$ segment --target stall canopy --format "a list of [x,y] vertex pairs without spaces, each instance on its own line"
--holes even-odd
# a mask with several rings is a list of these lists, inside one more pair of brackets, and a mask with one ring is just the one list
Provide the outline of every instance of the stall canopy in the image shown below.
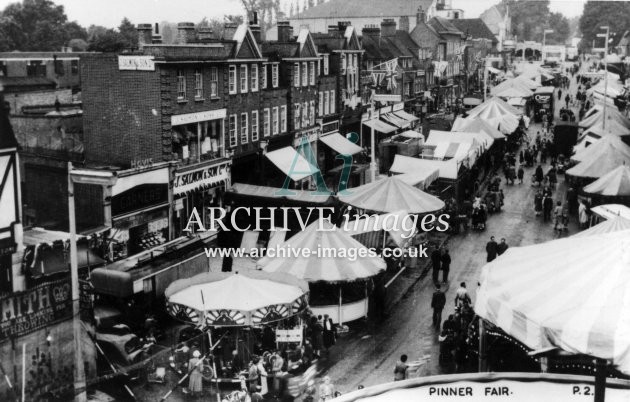
[[503,98],[526,98],[532,96],[532,91],[528,89],[515,87],[510,87],[494,93],[494,95]]
[[380,118],[386,122],[399,128],[405,129],[406,128],[410,127],[411,123],[409,121],[398,116],[392,112],[388,113],[387,113],[380,115]]
[[[618,150],[609,148],[602,147],[594,150],[582,159],[583,160],[575,166],[565,172],[567,175],[576,177],[595,178],[599,178],[603,176],[619,166],[626,164],[626,165],[630,165],[630,156],[623,153]],[[584,153],[595,146],[594,145],[585,149]]]
[[373,120],[368,120],[363,122],[363,124],[375,130],[376,131],[386,134],[396,131],[398,128],[392,125],[386,123],[378,119],[371,119]]
[[290,191],[291,195],[277,195],[282,193],[286,193],[286,190],[281,188],[254,185],[242,183],[234,183],[228,192],[246,196],[271,198],[276,199],[283,199],[308,203],[320,204],[329,203],[332,198],[313,191],[296,190],[292,189]]
[[[279,246],[281,249],[294,250],[300,250],[297,256],[277,257],[264,257],[258,261],[257,266],[265,272],[274,272],[287,274],[311,282],[323,282],[334,283],[355,281],[370,278],[385,270],[386,266],[385,262],[382,258],[375,256],[370,256],[365,246],[326,220],[321,220],[314,222],[301,231]],[[331,250],[325,255],[314,259],[318,249]],[[305,250],[310,250],[311,256],[305,257]],[[352,258],[349,250],[357,254]]]
[[583,354],[609,360],[622,372],[630,375],[630,323],[629,317],[630,283],[630,230],[595,236],[565,238],[531,246],[510,248],[501,256],[483,267],[481,275],[481,285],[477,292],[475,310],[478,315],[499,327],[509,335],[534,350],[556,347],[574,354]]
[[498,127],[503,134],[510,134],[515,131],[519,123],[517,116],[522,113],[497,97],[493,97],[475,108],[467,112],[469,118],[479,118],[486,121],[489,124],[494,127]]
[[630,220],[630,208],[624,205],[618,204],[604,204],[606,205],[601,205],[591,208],[592,212],[608,220],[610,220],[620,216]]
[[418,120],[419,120],[419,118],[411,114],[406,112],[403,110],[399,110],[392,113],[396,114],[395,115],[409,122],[414,122]]
[[492,126],[483,120],[478,118],[463,118],[459,117],[455,120],[452,131],[465,132],[481,132],[485,133],[491,137],[495,140],[505,139],[505,136],[496,128]]
[[626,165],[618,167],[615,169],[604,175],[594,182],[584,187],[583,192],[590,194],[596,194],[606,196],[630,196],[630,166]]
[[408,223],[413,221],[405,211],[397,211],[399,212],[379,215],[371,215],[343,223],[341,227],[345,233],[353,237],[359,236],[366,233],[381,231],[386,231],[398,247],[403,247],[410,242],[417,229]]
[[630,230],[630,220],[622,217],[620,215],[609,220],[606,220],[588,229],[578,233],[571,237],[584,237],[593,236],[616,232]]
[[592,126],[587,129],[582,133],[581,137],[591,134],[600,138],[607,135],[625,136],[630,135],[630,129],[613,120],[609,120],[604,127],[601,121]]
[[422,133],[415,131],[411,130],[407,130],[399,134],[398,135],[403,137],[417,139],[423,139],[424,141],[424,137]]
[[419,158],[405,156],[398,154],[394,156],[394,161],[390,169],[390,172],[398,174],[394,177],[408,184],[424,189],[431,185],[431,183],[438,179],[440,170],[435,167],[428,168]]
[[480,145],[482,150],[486,150],[490,148],[494,142],[493,138],[484,132],[463,131],[463,130],[447,132],[449,131],[430,130],[426,145],[436,145],[440,142],[464,142],[472,144],[475,146]]
[[266,157],[286,175],[290,177],[294,181],[298,181],[308,177],[317,172],[318,168],[314,166],[310,163],[292,147],[286,147],[266,153]]
[[345,155],[353,155],[362,152],[362,148],[354,143],[350,141],[340,134],[338,133],[334,133],[329,135],[323,136],[319,138],[322,142],[340,154]]
[[424,214],[438,211],[444,208],[445,204],[442,200],[412,186],[400,180],[394,176],[386,178],[354,188],[348,189],[347,194],[339,194],[338,197],[341,202],[369,211],[382,212],[394,212],[402,210],[407,211],[412,214]]
[[289,275],[251,270],[243,270],[236,273],[218,272],[203,273],[190,278],[177,280],[166,289],[167,310],[174,318],[202,327],[261,325],[285,319],[303,312],[307,306],[308,284],[304,281]]
[[417,159],[413,164],[419,169],[431,171],[437,168],[438,174],[440,179],[457,180],[458,176],[458,172],[460,164],[456,159],[442,160],[435,159],[415,158]]
[[[620,154],[629,158],[630,158],[630,146],[626,145],[619,137],[610,135],[594,141],[594,143],[587,147],[579,149],[571,158],[571,160],[581,162],[587,159],[591,155],[595,155]],[[581,141],[581,142],[585,141],[586,137]]]
[[[587,115],[579,122],[579,126],[584,128],[588,128],[602,122],[604,118],[603,113],[603,105],[595,105],[589,112],[593,111],[587,117]],[[626,118],[623,114],[613,108],[608,107],[606,111],[606,123],[613,121],[626,128],[630,128],[630,120]]]

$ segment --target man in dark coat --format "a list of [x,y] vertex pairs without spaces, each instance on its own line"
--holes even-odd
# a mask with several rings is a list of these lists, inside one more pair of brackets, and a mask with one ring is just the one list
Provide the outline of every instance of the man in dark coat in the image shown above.
[[501,242],[497,247],[497,251],[498,255],[502,255],[508,248],[509,247],[506,242],[506,239],[502,237]]
[[545,195],[543,199],[543,219],[545,222],[550,220],[553,207],[553,201],[551,197],[552,196]]
[[540,165],[536,168],[535,175],[536,181],[538,184],[539,185],[541,184],[544,178],[544,174],[541,165]]
[[439,272],[441,268],[441,254],[440,250],[437,246],[434,251],[433,251],[431,255],[432,267],[433,271],[432,272],[433,282],[438,284],[438,280]]
[[491,236],[490,240],[487,244],[486,246],[487,258],[487,262],[491,262],[492,261],[496,258],[497,254],[497,249],[498,245],[496,241],[494,236]]
[[449,253],[448,249],[444,249],[444,252],[441,257],[441,268],[443,272],[442,277],[442,281],[445,283],[449,282],[448,281],[448,276],[450,268],[451,261],[451,257]]
[[436,287],[437,288],[432,297],[431,307],[433,310],[433,325],[439,332],[441,322],[441,318],[442,312],[446,302],[446,298],[444,293],[440,289],[439,283]]

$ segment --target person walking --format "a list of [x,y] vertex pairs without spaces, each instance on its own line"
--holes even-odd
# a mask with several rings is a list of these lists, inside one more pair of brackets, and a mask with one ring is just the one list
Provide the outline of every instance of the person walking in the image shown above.
[[567,93],[566,97],[565,95],[565,100],[566,108],[568,109],[569,107],[569,103],[571,99],[570,95]]
[[544,174],[541,165],[538,165],[538,166],[535,171],[535,178],[538,186],[540,186],[543,180],[544,176]]
[[439,283],[436,287],[437,288],[432,297],[431,306],[433,310],[433,325],[439,333],[441,322],[441,318],[442,312],[446,303],[446,298],[445,294],[441,290]]
[[450,271],[451,257],[448,248],[445,248],[443,253],[441,257],[441,261],[442,279],[443,283],[447,283],[448,281],[449,269]]
[[498,255],[502,255],[508,248],[509,247],[507,243],[505,238],[503,238],[502,237],[501,242],[497,247],[497,251]]
[[536,216],[540,216],[543,210],[543,202],[542,191],[538,190],[534,198],[534,208],[535,214]]
[[434,284],[437,284],[439,279],[439,274],[441,267],[441,253],[439,247],[438,248],[436,244],[436,247],[432,253],[431,254],[432,267],[433,271],[432,272],[432,276]]
[[581,229],[585,229],[587,225],[588,219],[587,208],[583,201],[579,199],[578,216],[580,228]]
[[496,241],[494,236],[491,236],[490,240],[486,245],[487,258],[487,262],[491,262],[492,261],[496,258],[497,254],[497,247],[498,245]]
[[400,381],[404,380],[408,378],[408,373],[409,365],[406,363],[408,359],[408,355],[404,354],[400,356],[400,360],[396,363],[394,370],[394,381]]
[[332,320],[327,313],[324,316],[323,337],[323,341],[326,352],[336,343],[336,330]]
[[188,365],[189,379],[189,383],[188,388],[192,397],[196,397],[201,395],[203,388],[202,382],[203,378],[201,371],[202,367],[200,359],[202,354],[196,349],[193,353],[193,357],[189,360]]
[[471,299],[467,291],[466,284],[465,282],[461,282],[459,287],[456,292],[455,302],[455,306],[456,308],[461,307],[464,305],[470,305],[471,303]]
[[558,224],[562,225],[562,220],[563,210],[561,201],[557,201],[556,206],[554,209],[554,230],[558,230]]
[[551,214],[553,206],[553,201],[550,195],[543,194],[543,221],[546,222],[550,220],[551,218]]
[[524,174],[524,170],[522,166],[523,165],[520,165],[518,171],[517,175],[518,175],[519,184],[523,184]]

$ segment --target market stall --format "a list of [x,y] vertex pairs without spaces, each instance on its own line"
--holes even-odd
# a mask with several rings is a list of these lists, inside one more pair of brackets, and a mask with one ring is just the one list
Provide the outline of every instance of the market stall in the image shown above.
[[[236,273],[218,272],[203,273],[190,278],[175,281],[165,291],[167,313],[176,319],[208,332],[211,342],[218,342],[218,346],[212,352],[212,362],[219,381],[234,381],[239,375],[253,355],[262,356],[263,352],[276,349],[279,342],[302,343],[302,321],[300,316],[308,307],[308,284],[304,281],[287,274],[264,272],[253,270],[242,270]],[[295,337],[289,340],[282,337],[290,330],[295,333]]]
[[626,145],[619,137],[612,135],[606,136],[600,139],[595,139],[591,137],[585,137],[581,140],[578,143],[575,147],[575,153],[570,159],[577,162],[581,162],[590,155],[596,155],[621,154],[630,157],[630,146]]
[[429,187],[439,176],[439,171],[436,167],[431,168],[427,168],[420,158],[400,155],[395,155],[394,161],[389,170],[398,179],[406,183],[423,190]]
[[594,182],[584,187],[583,191],[591,200],[590,205],[597,205],[611,203],[630,203],[630,165],[622,165],[604,175]]
[[630,157],[621,149],[612,148],[611,146],[605,146],[596,148],[594,146],[584,149],[584,154],[579,155],[581,162],[565,172],[567,177],[593,181],[601,177],[621,165],[630,165]]
[[[385,261],[380,257],[370,255],[362,244],[334,226],[328,220],[320,220],[313,223],[280,245],[279,249],[294,250],[302,250],[297,256],[280,255],[272,257],[266,256],[258,261],[257,267],[265,272],[288,274],[308,282],[310,290],[310,307],[314,315],[328,314],[334,322],[340,324],[367,316],[370,279],[386,269]],[[323,256],[318,255],[318,250],[327,250]],[[310,257],[305,257],[305,253],[310,253]]]
[[578,233],[571,237],[586,237],[610,233],[630,230],[630,219],[627,219],[621,216],[617,216],[602,222],[588,229]]

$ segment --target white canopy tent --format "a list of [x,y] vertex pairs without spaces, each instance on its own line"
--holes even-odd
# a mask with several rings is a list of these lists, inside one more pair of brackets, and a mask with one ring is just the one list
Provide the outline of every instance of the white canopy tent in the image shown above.
[[580,139],[584,136],[591,134],[594,136],[599,138],[610,135],[611,136],[625,136],[630,135],[630,129],[624,126],[618,122],[614,120],[610,120],[606,122],[605,127],[602,121],[598,122],[587,129],[580,135]]
[[593,144],[576,152],[571,158],[571,160],[582,162],[592,155],[596,155],[596,157],[604,157],[608,154],[621,154],[629,158],[630,158],[630,146],[626,145],[619,137],[610,135],[598,140]]
[[620,216],[618,216],[611,219],[606,220],[588,229],[578,233],[571,237],[586,237],[599,235],[616,232],[630,230],[630,220]]
[[[630,165],[630,156],[617,149],[607,146],[597,147],[593,146],[586,148],[584,152],[590,152],[585,155],[580,155],[582,161],[570,169],[566,171],[566,175],[575,177],[592,178],[599,178],[621,165]],[[602,141],[601,139],[598,143]]]
[[[598,123],[602,122],[604,118],[603,111],[603,105],[598,105],[594,106],[586,113],[584,117],[579,123],[579,127],[588,128]],[[606,121],[614,121],[622,125],[627,128],[630,128],[630,120],[615,108],[608,107],[606,111]]]
[[494,142],[494,139],[489,135],[484,132],[450,131],[430,130],[429,135],[425,144],[428,145],[436,145],[441,142],[463,142],[470,143],[474,145],[481,144],[482,150],[486,150],[490,148]]
[[422,159],[396,154],[394,158],[394,162],[390,168],[390,172],[395,173],[397,179],[401,180],[406,183],[419,188],[424,189],[430,186],[432,182],[438,179],[440,170],[434,167],[427,168],[422,161]]
[[496,128],[492,126],[482,119],[478,118],[466,118],[458,117],[454,122],[453,126],[452,131],[463,132],[481,132],[485,133],[490,136],[495,140],[505,139],[505,135],[504,135]]
[[630,196],[630,166],[626,165],[622,165],[604,175],[594,182],[584,187],[583,192],[590,194],[596,194],[604,196]]

